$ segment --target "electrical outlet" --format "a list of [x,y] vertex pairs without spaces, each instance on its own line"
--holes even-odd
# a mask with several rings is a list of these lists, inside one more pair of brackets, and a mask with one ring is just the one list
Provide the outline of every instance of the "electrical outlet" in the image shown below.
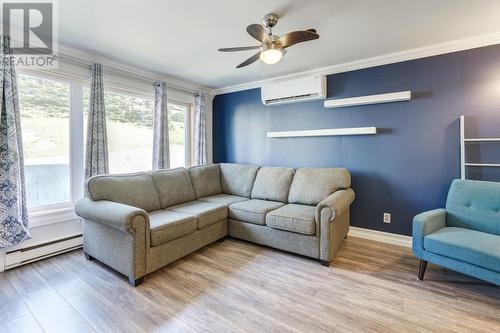
[[383,216],[383,222],[386,223],[391,223],[391,214],[389,213],[384,213]]

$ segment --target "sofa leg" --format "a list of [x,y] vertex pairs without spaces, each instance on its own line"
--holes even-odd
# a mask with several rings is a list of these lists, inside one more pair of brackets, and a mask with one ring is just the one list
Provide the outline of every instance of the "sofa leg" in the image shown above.
[[320,260],[321,265],[328,267],[330,266],[330,261],[324,260]]
[[419,263],[419,267],[418,278],[419,280],[423,280],[427,265],[427,261],[421,259]]
[[219,242],[224,242],[226,240],[227,236],[226,236],[224,237],[223,237],[217,240]]
[[142,277],[138,279],[134,279],[130,277],[128,278],[128,282],[132,287],[136,287],[140,285],[144,281],[144,277]]
[[84,252],[85,257],[88,261],[92,261],[94,258],[87,253]]

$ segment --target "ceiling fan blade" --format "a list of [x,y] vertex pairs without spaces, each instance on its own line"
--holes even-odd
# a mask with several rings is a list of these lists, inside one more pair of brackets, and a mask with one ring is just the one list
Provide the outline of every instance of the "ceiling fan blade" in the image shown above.
[[296,31],[288,33],[278,39],[280,43],[282,48],[286,48],[298,43],[304,42],[312,40],[319,38],[318,34],[314,32],[305,30],[307,31]]
[[254,38],[259,41],[264,43],[269,41],[269,36],[263,26],[259,24],[250,24],[246,29],[247,32]]
[[218,51],[223,52],[230,52],[241,51],[252,50],[261,48],[261,46],[259,45],[257,46],[253,46],[239,47],[223,48],[219,48]]
[[237,66],[236,67],[236,68],[240,68],[251,64],[258,60],[260,57],[260,53],[262,52],[258,52],[251,57],[246,60],[242,63]]

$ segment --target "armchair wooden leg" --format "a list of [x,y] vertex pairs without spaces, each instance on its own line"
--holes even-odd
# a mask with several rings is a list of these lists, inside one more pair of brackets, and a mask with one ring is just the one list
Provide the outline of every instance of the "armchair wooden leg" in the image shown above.
[[144,281],[144,277],[142,277],[138,279],[134,279],[129,277],[128,279],[128,283],[133,287],[136,287],[140,285]]
[[423,280],[427,265],[427,261],[421,259],[419,263],[419,267],[418,278],[419,280]]

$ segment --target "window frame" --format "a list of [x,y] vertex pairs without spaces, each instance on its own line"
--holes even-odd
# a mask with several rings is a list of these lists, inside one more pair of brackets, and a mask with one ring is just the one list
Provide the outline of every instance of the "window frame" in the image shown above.
[[192,136],[193,134],[192,127],[193,129],[192,116],[192,104],[188,102],[184,101],[180,101],[167,98],[167,104],[174,104],[183,106],[187,109],[184,115],[184,122],[185,126],[184,133],[184,137],[185,167],[187,168],[191,166],[192,164],[193,148],[192,144],[194,141]]
[[[72,168],[73,162],[73,153],[75,150],[73,139],[73,130],[72,126],[74,117],[73,112],[73,82],[66,78],[56,75],[42,75],[21,71],[18,76],[24,76],[38,79],[54,81],[68,85],[69,91],[69,102],[68,127],[69,149],[68,153],[69,169],[69,201],[64,201],[56,203],[28,208],[28,216],[38,216],[48,211],[51,212],[60,210],[71,209],[76,201],[79,199],[74,198],[73,187],[73,178],[72,176],[73,172]],[[21,122],[21,128],[22,126],[22,120]],[[19,90],[18,95],[19,97]]]
[[[104,92],[104,98],[106,98],[106,94],[110,94],[127,97],[131,97],[138,98],[151,101],[153,106],[153,123],[154,121],[154,104],[155,98],[153,90],[151,94],[143,93],[144,92],[129,91],[125,89],[113,86],[109,88],[105,87]],[[153,151],[154,139],[152,134],[151,139],[151,153],[150,160],[152,166],[153,155]],[[125,172],[128,173],[141,172],[150,170],[136,170],[138,171]],[[108,144],[108,156],[111,152]],[[154,124],[152,124],[152,129],[154,132]],[[110,167],[111,168],[111,162],[109,159]],[[82,115],[83,113],[83,104],[82,106]],[[105,121],[108,122],[108,117]],[[85,138],[84,140],[84,146],[85,144]],[[113,173],[111,169],[110,173]],[[109,140],[109,135],[108,138]]]
[[[74,212],[74,205],[84,194],[83,186],[85,179],[84,171],[85,165],[85,148],[84,117],[83,92],[84,88],[89,86],[91,80],[75,75],[69,75],[57,72],[25,68],[19,68],[16,74],[42,79],[52,80],[68,84],[70,89],[69,118],[69,137],[70,201],[35,207],[27,209],[31,227],[36,227],[80,219]],[[194,95],[173,90],[168,92],[167,102],[186,106],[185,123],[185,168],[192,165],[194,150],[193,144],[194,140],[193,135],[194,121],[193,117]],[[150,94],[143,90],[128,89],[126,84],[121,85],[114,82],[109,84],[105,83],[107,92],[120,94],[131,95],[136,97],[155,100],[152,85]]]

